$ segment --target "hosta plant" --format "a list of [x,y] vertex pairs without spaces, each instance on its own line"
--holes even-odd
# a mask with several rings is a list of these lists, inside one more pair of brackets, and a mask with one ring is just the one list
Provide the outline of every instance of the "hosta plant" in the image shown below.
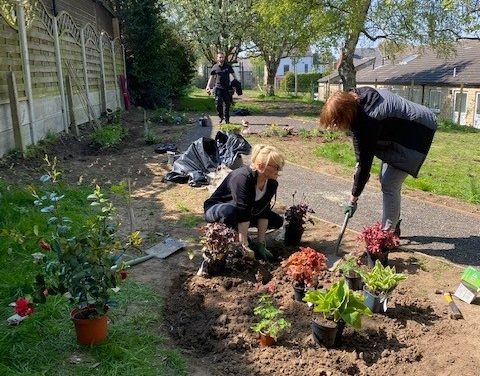
[[361,329],[361,319],[363,315],[372,315],[371,311],[364,303],[364,296],[349,289],[344,279],[334,284],[327,291],[317,290],[311,290],[307,292],[303,300],[307,302],[312,303],[314,307],[313,312],[322,314],[325,319],[329,319],[337,322],[341,319],[347,324],[356,329]]
[[396,273],[395,267],[383,266],[380,261],[377,260],[374,267],[370,270],[362,270],[361,275],[365,285],[366,289],[371,293],[375,295],[385,295],[392,291],[400,282],[406,279],[405,275],[401,273]]
[[272,297],[270,294],[262,294],[259,299],[257,305],[254,309],[254,315],[258,317],[259,321],[253,326],[250,328],[257,333],[262,333],[276,339],[281,333],[289,328],[291,324],[284,317],[284,313],[276,306]]
[[322,271],[327,269],[327,259],[325,255],[309,247],[300,247],[300,250],[294,253],[281,263],[282,266],[286,271],[287,276],[293,281],[296,286],[301,287],[306,287],[311,286],[316,282],[315,279],[319,274]]
[[358,238],[360,240],[364,242],[367,250],[370,254],[375,255],[393,249],[398,246],[400,242],[399,237],[395,234],[393,229],[386,230],[382,229],[382,224],[379,222],[369,227],[364,227]]

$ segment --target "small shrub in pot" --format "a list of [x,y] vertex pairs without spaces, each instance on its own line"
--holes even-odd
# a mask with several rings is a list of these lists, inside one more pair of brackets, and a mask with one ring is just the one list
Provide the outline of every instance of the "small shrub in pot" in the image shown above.
[[257,306],[254,309],[254,315],[258,317],[259,321],[250,328],[261,336],[261,342],[262,346],[271,346],[277,341],[282,332],[288,329],[292,325],[284,317],[283,311],[278,308],[275,304],[273,298],[270,294],[263,294],[259,297]]

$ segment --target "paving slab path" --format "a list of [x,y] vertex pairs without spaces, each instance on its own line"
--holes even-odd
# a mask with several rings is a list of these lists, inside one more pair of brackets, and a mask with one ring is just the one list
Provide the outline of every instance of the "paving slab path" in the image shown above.
[[[480,215],[402,195],[402,248],[421,252],[428,255],[438,257],[456,264],[480,266]],[[316,216],[326,221],[342,225],[344,217],[341,204],[349,197],[352,184],[351,180],[311,170],[298,165],[287,163],[282,174],[279,179],[278,201],[288,206],[291,202],[293,192],[297,191],[297,197],[301,197],[304,192],[308,203],[316,211]],[[378,189],[367,185],[360,199],[357,211],[348,224],[348,230],[361,231],[364,226],[372,224],[381,218],[382,198],[381,193]],[[267,125],[274,123],[281,125],[286,125],[298,129],[302,128],[310,129],[316,126],[316,122],[278,116],[254,116],[242,117],[232,116],[231,123],[240,123],[244,119],[248,121],[252,130],[258,131]],[[196,126],[187,134],[180,145],[180,150],[184,151],[191,142],[201,137],[213,137],[212,120],[207,127]]]

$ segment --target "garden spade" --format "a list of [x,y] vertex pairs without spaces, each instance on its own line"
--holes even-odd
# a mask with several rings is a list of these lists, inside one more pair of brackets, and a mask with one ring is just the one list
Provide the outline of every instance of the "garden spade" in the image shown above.
[[328,264],[332,264],[332,266],[328,269],[331,271],[335,270],[337,265],[341,260],[341,255],[339,250],[342,239],[348,222],[350,217],[348,212],[347,214],[346,212],[344,220],[335,248],[335,252],[333,256],[328,258]]
[[346,213],[345,216],[344,221],[342,226],[341,231],[337,240],[336,246],[335,249],[335,254],[336,256],[340,256],[340,252],[339,251],[340,245],[350,217],[349,213]]
[[[184,243],[174,238],[168,237],[163,242],[159,243],[148,249],[144,252],[148,254],[147,255],[127,261],[123,265],[129,266],[133,266],[149,260],[153,258],[157,258],[164,259],[174,253],[181,249],[185,247]],[[119,266],[118,264],[111,267],[112,271],[118,269]]]

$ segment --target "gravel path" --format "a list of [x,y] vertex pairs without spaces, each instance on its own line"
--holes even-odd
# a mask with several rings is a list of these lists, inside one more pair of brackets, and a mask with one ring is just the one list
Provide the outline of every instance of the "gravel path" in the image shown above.
[[[402,198],[402,247],[445,259],[456,264],[480,266],[480,215],[464,212],[448,207],[404,196]],[[279,179],[278,201],[286,205],[291,204],[291,196],[294,191],[298,192],[296,197],[300,197],[305,193],[308,203],[316,211],[316,216],[324,220],[341,225],[343,221],[342,203],[348,198],[351,188],[351,181],[343,178],[312,171],[297,165],[288,163]],[[381,192],[374,188],[367,185],[360,199],[357,211],[348,224],[349,229],[359,231],[365,226],[373,223],[381,218]],[[267,124],[275,123],[296,128],[312,128],[316,126],[315,122],[285,117],[265,116],[256,116],[240,117],[232,116],[231,123],[241,123],[242,119],[248,120],[253,130],[259,130]],[[190,143],[200,137],[212,137],[211,121],[208,127],[194,127],[186,135],[179,147],[183,152]]]

